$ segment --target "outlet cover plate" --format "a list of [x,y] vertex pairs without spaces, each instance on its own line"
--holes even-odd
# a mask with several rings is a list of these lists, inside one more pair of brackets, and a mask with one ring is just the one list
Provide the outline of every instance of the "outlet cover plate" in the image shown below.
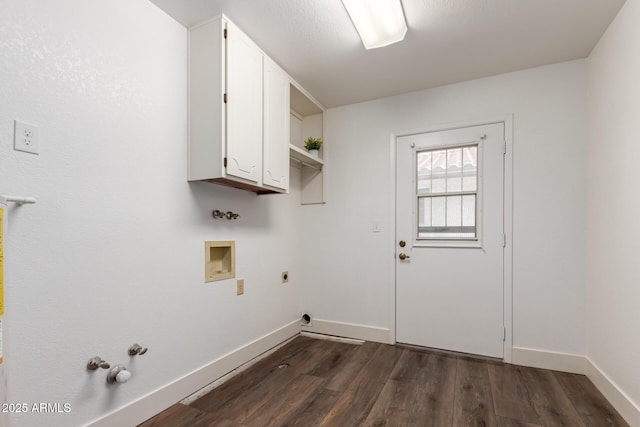
[[14,120],[14,150],[26,152],[34,154],[39,154],[39,130],[37,126]]

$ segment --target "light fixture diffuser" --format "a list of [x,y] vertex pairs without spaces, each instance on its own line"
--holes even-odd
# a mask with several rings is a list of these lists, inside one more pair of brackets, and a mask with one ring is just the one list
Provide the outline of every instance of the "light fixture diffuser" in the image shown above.
[[370,49],[382,47],[398,42],[404,39],[407,29],[406,21],[400,0],[342,0],[343,3],[366,49]]

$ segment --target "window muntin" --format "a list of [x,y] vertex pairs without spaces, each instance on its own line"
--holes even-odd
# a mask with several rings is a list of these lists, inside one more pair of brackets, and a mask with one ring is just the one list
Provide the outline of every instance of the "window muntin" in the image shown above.
[[477,143],[461,146],[418,151],[416,155],[416,164],[417,186],[416,192],[417,202],[417,240],[463,240],[478,241],[478,153],[479,147]]

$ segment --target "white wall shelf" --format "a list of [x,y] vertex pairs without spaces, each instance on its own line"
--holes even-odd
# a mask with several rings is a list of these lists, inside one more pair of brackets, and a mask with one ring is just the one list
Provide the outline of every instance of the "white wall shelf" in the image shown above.
[[324,164],[323,160],[317,157],[312,156],[305,150],[301,148],[294,145],[290,144],[289,148],[290,158],[298,161],[304,166],[314,168],[318,170],[321,170]]
[[324,163],[327,159],[327,151],[326,140],[319,152],[320,157],[311,157],[304,148],[304,142],[308,137],[323,138],[323,115],[325,108],[310,94],[301,86],[292,79],[290,83],[290,141],[289,156],[294,166],[300,166],[301,171],[300,178],[300,186],[301,192],[300,199],[301,205],[318,204],[326,204],[326,176],[323,170]]

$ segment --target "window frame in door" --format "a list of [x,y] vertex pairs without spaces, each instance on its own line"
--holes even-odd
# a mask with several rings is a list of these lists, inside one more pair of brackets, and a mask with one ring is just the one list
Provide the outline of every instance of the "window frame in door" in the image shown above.
[[[482,249],[483,241],[482,221],[483,215],[483,190],[483,164],[484,140],[476,140],[439,145],[435,147],[426,149],[416,147],[417,143],[413,143],[412,152],[412,182],[414,197],[413,196],[412,217],[413,230],[412,241],[412,247],[435,248],[459,248]],[[419,238],[418,221],[418,202],[419,198],[418,191],[417,154],[421,152],[453,149],[456,148],[468,147],[471,146],[477,146],[477,161],[476,210],[475,214],[476,218],[476,237],[471,239],[467,238]],[[442,193],[442,197],[448,194]]]

